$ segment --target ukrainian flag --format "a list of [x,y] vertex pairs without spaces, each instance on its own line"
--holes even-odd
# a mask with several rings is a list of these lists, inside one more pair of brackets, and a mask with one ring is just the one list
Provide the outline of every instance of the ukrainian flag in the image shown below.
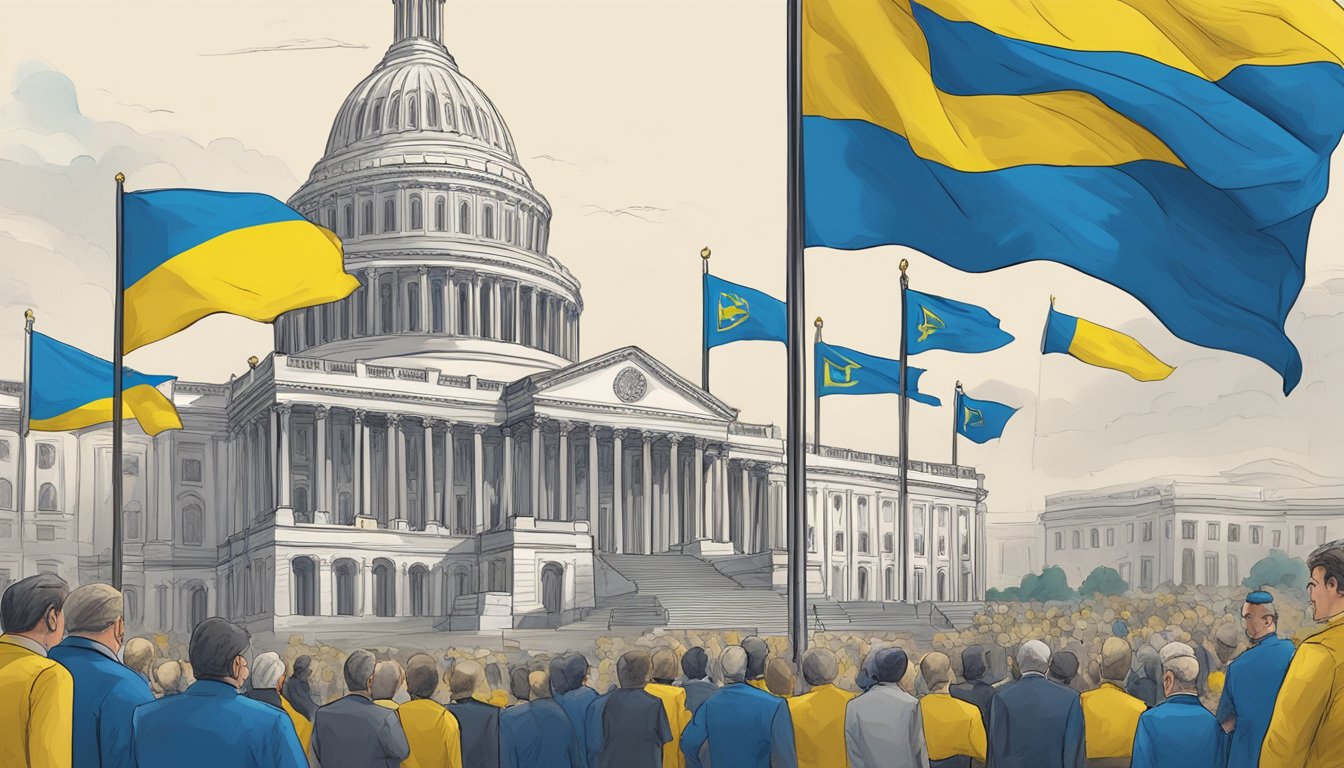
[[[815,384],[818,397],[838,394],[859,395],[900,393],[900,361],[866,354],[848,348],[817,341],[814,350]],[[925,370],[906,365],[906,395],[914,401],[933,406],[941,406],[939,398],[918,391],[918,383]]]
[[267,323],[286,311],[338,300],[352,293],[360,283],[344,272],[342,246],[335,234],[304,219],[302,215],[270,196],[254,193],[234,193],[189,189],[166,189],[125,194],[123,208],[124,308],[124,352],[129,352],[179,332],[209,314],[228,313]]
[[[70,431],[112,421],[113,366],[110,362],[37,332],[31,333],[31,371],[29,384],[30,428],[36,431]],[[136,419],[145,433],[152,436],[169,429],[182,429],[182,423],[172,403],[157,387],[176,377],[147,375],[123,367],[123,417]]]
[[1042,352],[1067,354],[1087,364],[1124,372],[1139,381],[1154,381],[1166,379],[1174,369],[1156,357],[1132,337],[1086,320],[1056,311],[1052,305],[1049,311],[1042,346]]
[[851,250],[896,243],[918,249],[958,269],[981,273],[1032,260],[1058,261],[1118,287],[1142,301],[1175,335],[1192,343],[1255,357],[1281,373],[1286,393],[1301,379],[1301,356],[1284,331],[1284,321],[1302,286],[1310,221],[1326,190],[1330,156],[1344,128],[1344,10],[1330,0],[805,0],[802,36],[805,244]]

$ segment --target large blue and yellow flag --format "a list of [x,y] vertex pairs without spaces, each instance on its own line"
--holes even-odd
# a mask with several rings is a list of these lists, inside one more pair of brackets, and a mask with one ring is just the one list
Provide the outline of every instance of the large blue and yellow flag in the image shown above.
[[[31,337],[30,421],[29,426],[34,431],[72,431],[112,420],[113,363],[34,331]],[[153,435],[165,430],[183,428],[173,403],[156,387],[177,377],[145,375],[123,367],[123,417],[136,419],[146,434]]]
[[[838,395],[900,394],[900,361],[864,354],[848,348],[817,342],[814,346],[814,376],[817,396]],[[906,365],[907,396],[914,401],[938,407],[942,402],[937,398],[919,391],[917,383],[926,370]]]
[[930,350],[938,349],[967,353],[981,353],[998,349],[1013,341],[1014,337],[1000,328],[1000,320],[982,307],[912,290],[907,290],[905,333],[908,338],[908,351],[911,355]]
[[1001,437],[1008,421],[1019,409],[994,401],[974,399],[959,391],[956,396],[957,424],[956,428],[958,433],[979,444]]
[[344,271],[342,245],[334,233],[314,224],[275,198],[258,193],[235,193],[188,189],[168,189],[129,193],[124,196],[124,352],[128,352],[177,333],[209,314],[228,313],[267,323],[286,311],[338,300],[352,293],[360,283]]
[[706,273],[703,282],[703,317],[706,347],[713,347],[738,341],[755,340],[776,341],[787,344],[787,325],[785,303],[760,291],[721,279]]
[[1301,356],[1284,331],[1284,321],[1302,286],[1310,220],[1326,191],[1330,156],[1344,129],[1344,13],[1334,0],[1037,0],[1028,3],[973,0],[805,0],[802,36],[805,245],[849,249],[902,243],[959,269],[981,273],[1036,259],[1066,264],[1138,297],[1176,336],[1196,344],[1257,357],[1282,375],[1286,393],[1301,379]]
[[1118,331],[1096,324],[1084,319],[1059,312],[1052,305],[1049,310],[1042,345],[1043,354],[1055,353],[1066,354],[1090,365],[1121,371],[1140,381],[1154,381],[1166,379],[1175,368],[1160,360],[1135,339]]

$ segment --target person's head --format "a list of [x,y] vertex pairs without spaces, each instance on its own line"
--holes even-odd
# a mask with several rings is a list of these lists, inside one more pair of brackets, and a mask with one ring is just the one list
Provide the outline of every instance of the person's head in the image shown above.
[[1074,651],[1064,650],[1053,655],[1050,661],[1048,675],[1049,679],[1067,686],[1071,684],[1079,669],[1079,661]]
[[1319,548],[1310,555],[1307,563],[1309,570],[1308,593],[1313,609],[1313,618],[1319,622],[1327,621],[1344,612],[1344,540],[1336,540]]
[[300,655],[293,661],[291,677],[296,680],[306,681],[310,675],[312,660],[310,656],[306,655]]
[[709,657],[707,651],[702,647],[696,646],[687,650],[681,660],[682,672],[687,680],[699,680],[708,677]]
[[1025,643],[1018,649],[1016,657],[1016,664],[1021,674],[1033,673],[1046,674],[1049,669],[1051,651],[1045,643],[1039,640],[1032,640]]
[[227,683],[240,688],[248,678],[249,668],[245,653],[250,642],[250,636],[245,629],[220,617],[210,617],[198,624],[191,634],[188,656],[196,677],[202,680],[214,680]]
[[755,636],[749,636],[742,641],[741,646],[747,654],[748,659],[745,679],[754,680],[764,676],[769,656],[769,649],[767,644],[762,638]]
[[[576,690],[583,687],[587,679],[590,667],[588,659],[582,653],[574,653],[565,657],[564,672],[570,690]],[[555,684],[553,679],[552,684],[553,691]]]
[[924,655],[920,661],[920,671],[926,686],[930,692],[939,693],[946,691],[951,682],[952,674],[950,658],[946,654],[939,652],[931,652]]
[[504,671],[498,662],[492,662],[484,667],[484,673],[486,684],[490,690],[503,690]]
[[65,619],[63,608],[69,592],[68,584],[56,574],[40,573],[12,583],[0,597],[0,629],[7,633],[22,635],[50,649],[61,641],[65,632]]
[[371,690],[377,662],[374,654],[367,650],[359,649],[352,652],[346,659],[343,669],[343,675],[346,687],[350,693],[364,695],[371,698]]
[[479,690],[483,690],[486,686],[486,677],[484,669],[475,661],[468,660],[455,663],[449,677],[450,694],[454,701],[464,701],[473,697]]
[[873,662],[872,679],[879,684],[899,684],[904,678],[909,667],[909,661],[908,656],[902,648],[883,648],[876,652]]
[[1167,697],[1179,693],[1194,693],[1199,672],[1199,664],[1191,647],[1185,643],[1173,642],[1164,646],[1160,654],[1164,692]]
[[371,697],[376,700],[390,700],[394,698],[404,681],[404,671],[400,663],[394,660],[388,660],[376,663],[370,689]]
[[284,663],[276,652],[267,652],[255,655],[251,664],[251,687],[255,690],[277,689],[282,686],[284,675]]
[[92,583],[77,588],[68,595],[63,606],[66,630],[71,635],[88,639],[100,643],[115,653],[120,652],[125,639],[125,624],[123,614],[123,594],[108,584]]
[[552,692],[549,676],[547,672],[543,671],[530,671],[528,679],[530,694],[533,701],[551,698]]
[[805,682],[811,687],[815,687],[832,684],[838,675],[838,660],[834,653],[824,648],[815,648],[807,651],[804,655],[802,663],[802,674]]
[[126,641],[123,656],[124,664],[132,670],[149,677],[154,666],[155,654],[155,648],[152,642],[145,638],[137,637]]
[[438,688],[440,678],[437,661],[431,655],[419,653],[410,657],[406,666],[405,679],[408,694],[412,700],[431,699]]
[[1241,634],[1233,624],[1228,623],[1220,626],[1214,635],[1214,650],[1219,661],[1225,665],[1233,659],[1238,651]]
[[1126,679],[1131,668],[1132,660],[1132,651],[1127,641],[1118,637],[1106,638],[1102,646],[1100,676],[1103,682],[1121,683]]
[[529,701],[531,690],[529,678],[530,671],[526,665],[518,665],[510,669],[510,693],[519,701]]
[[963,650],[961,657],[962,659],[963,679],[967,681],[979,681],[983,679],[987,671],[987,664],[986,655],[983,647],[977,644],[970,646]]
[[790,664],[782,658],[774,657],[767,662],[765,677],[766,687],[769,692],[782,697],[794,695],[795,677]]
[[566,660],[565,656],[556,656],[549,661],[548,668],[548,675],[550,680],[553,695],[558,696],[568,692],[573,689],[565,666]]
[[748,653],[743,647],[734,645],[726,648],[720,656],[720,666],[725,683],[739,683],[745,681],[748,669]]
[[1271,594],[1262,590],[1257,590],[1249,594],[1243,604],[1241,613],[1246,635],[1251,641],[1258,641],[1277,632],[1278,613]]
[[175,694],[180,692],[186,687],[181,684],[184,676],[182,666],[179,661],[171,660],[159,665],[155,674],[161,689],[165,695]]
[[643,688],[651,680],[653,659],[647,651],[640,649],[625,652],[617,661],[617,678],[621,688],[630,688],[634,689]]
[[660,648],[651,655],[651,676],[654,681],[664,684],[671,684],[677,675],[678,667],[678,657],[676,651],[671,648]]

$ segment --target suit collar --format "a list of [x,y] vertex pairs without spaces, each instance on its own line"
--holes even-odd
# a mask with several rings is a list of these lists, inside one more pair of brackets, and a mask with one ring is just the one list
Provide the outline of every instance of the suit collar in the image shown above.
[[1168,705],[1203,706],[1197,694],[1181,692],[1175,693],[1167,697],[1162,703],[1162,705]]
[[0,635],[0,643],[10,644],[28,651],[44,658],[48,656],[47,649],[41,644],[31,639],[21,635],[13,634]]
[[70,635],[59,645],[64,647],[96,652],[109,659],[119,664],[122,663],[115,653],[111,651],[108,647],[96,641],[83,637]]
[[190,695],[221,698],[229,698],[239,696],[238,690],[230,684],[219,680],[207,679],[200,679],[189,687],[183,694]]

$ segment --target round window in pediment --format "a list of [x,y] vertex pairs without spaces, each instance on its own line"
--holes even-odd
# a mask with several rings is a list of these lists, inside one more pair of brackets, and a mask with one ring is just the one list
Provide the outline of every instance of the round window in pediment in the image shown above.
[[632,367],[626,367],[616,375],[613,385],[614,392],[621,401],[627,403],[633,403],[642,399],[647,394],[647,380],[643,373]]

